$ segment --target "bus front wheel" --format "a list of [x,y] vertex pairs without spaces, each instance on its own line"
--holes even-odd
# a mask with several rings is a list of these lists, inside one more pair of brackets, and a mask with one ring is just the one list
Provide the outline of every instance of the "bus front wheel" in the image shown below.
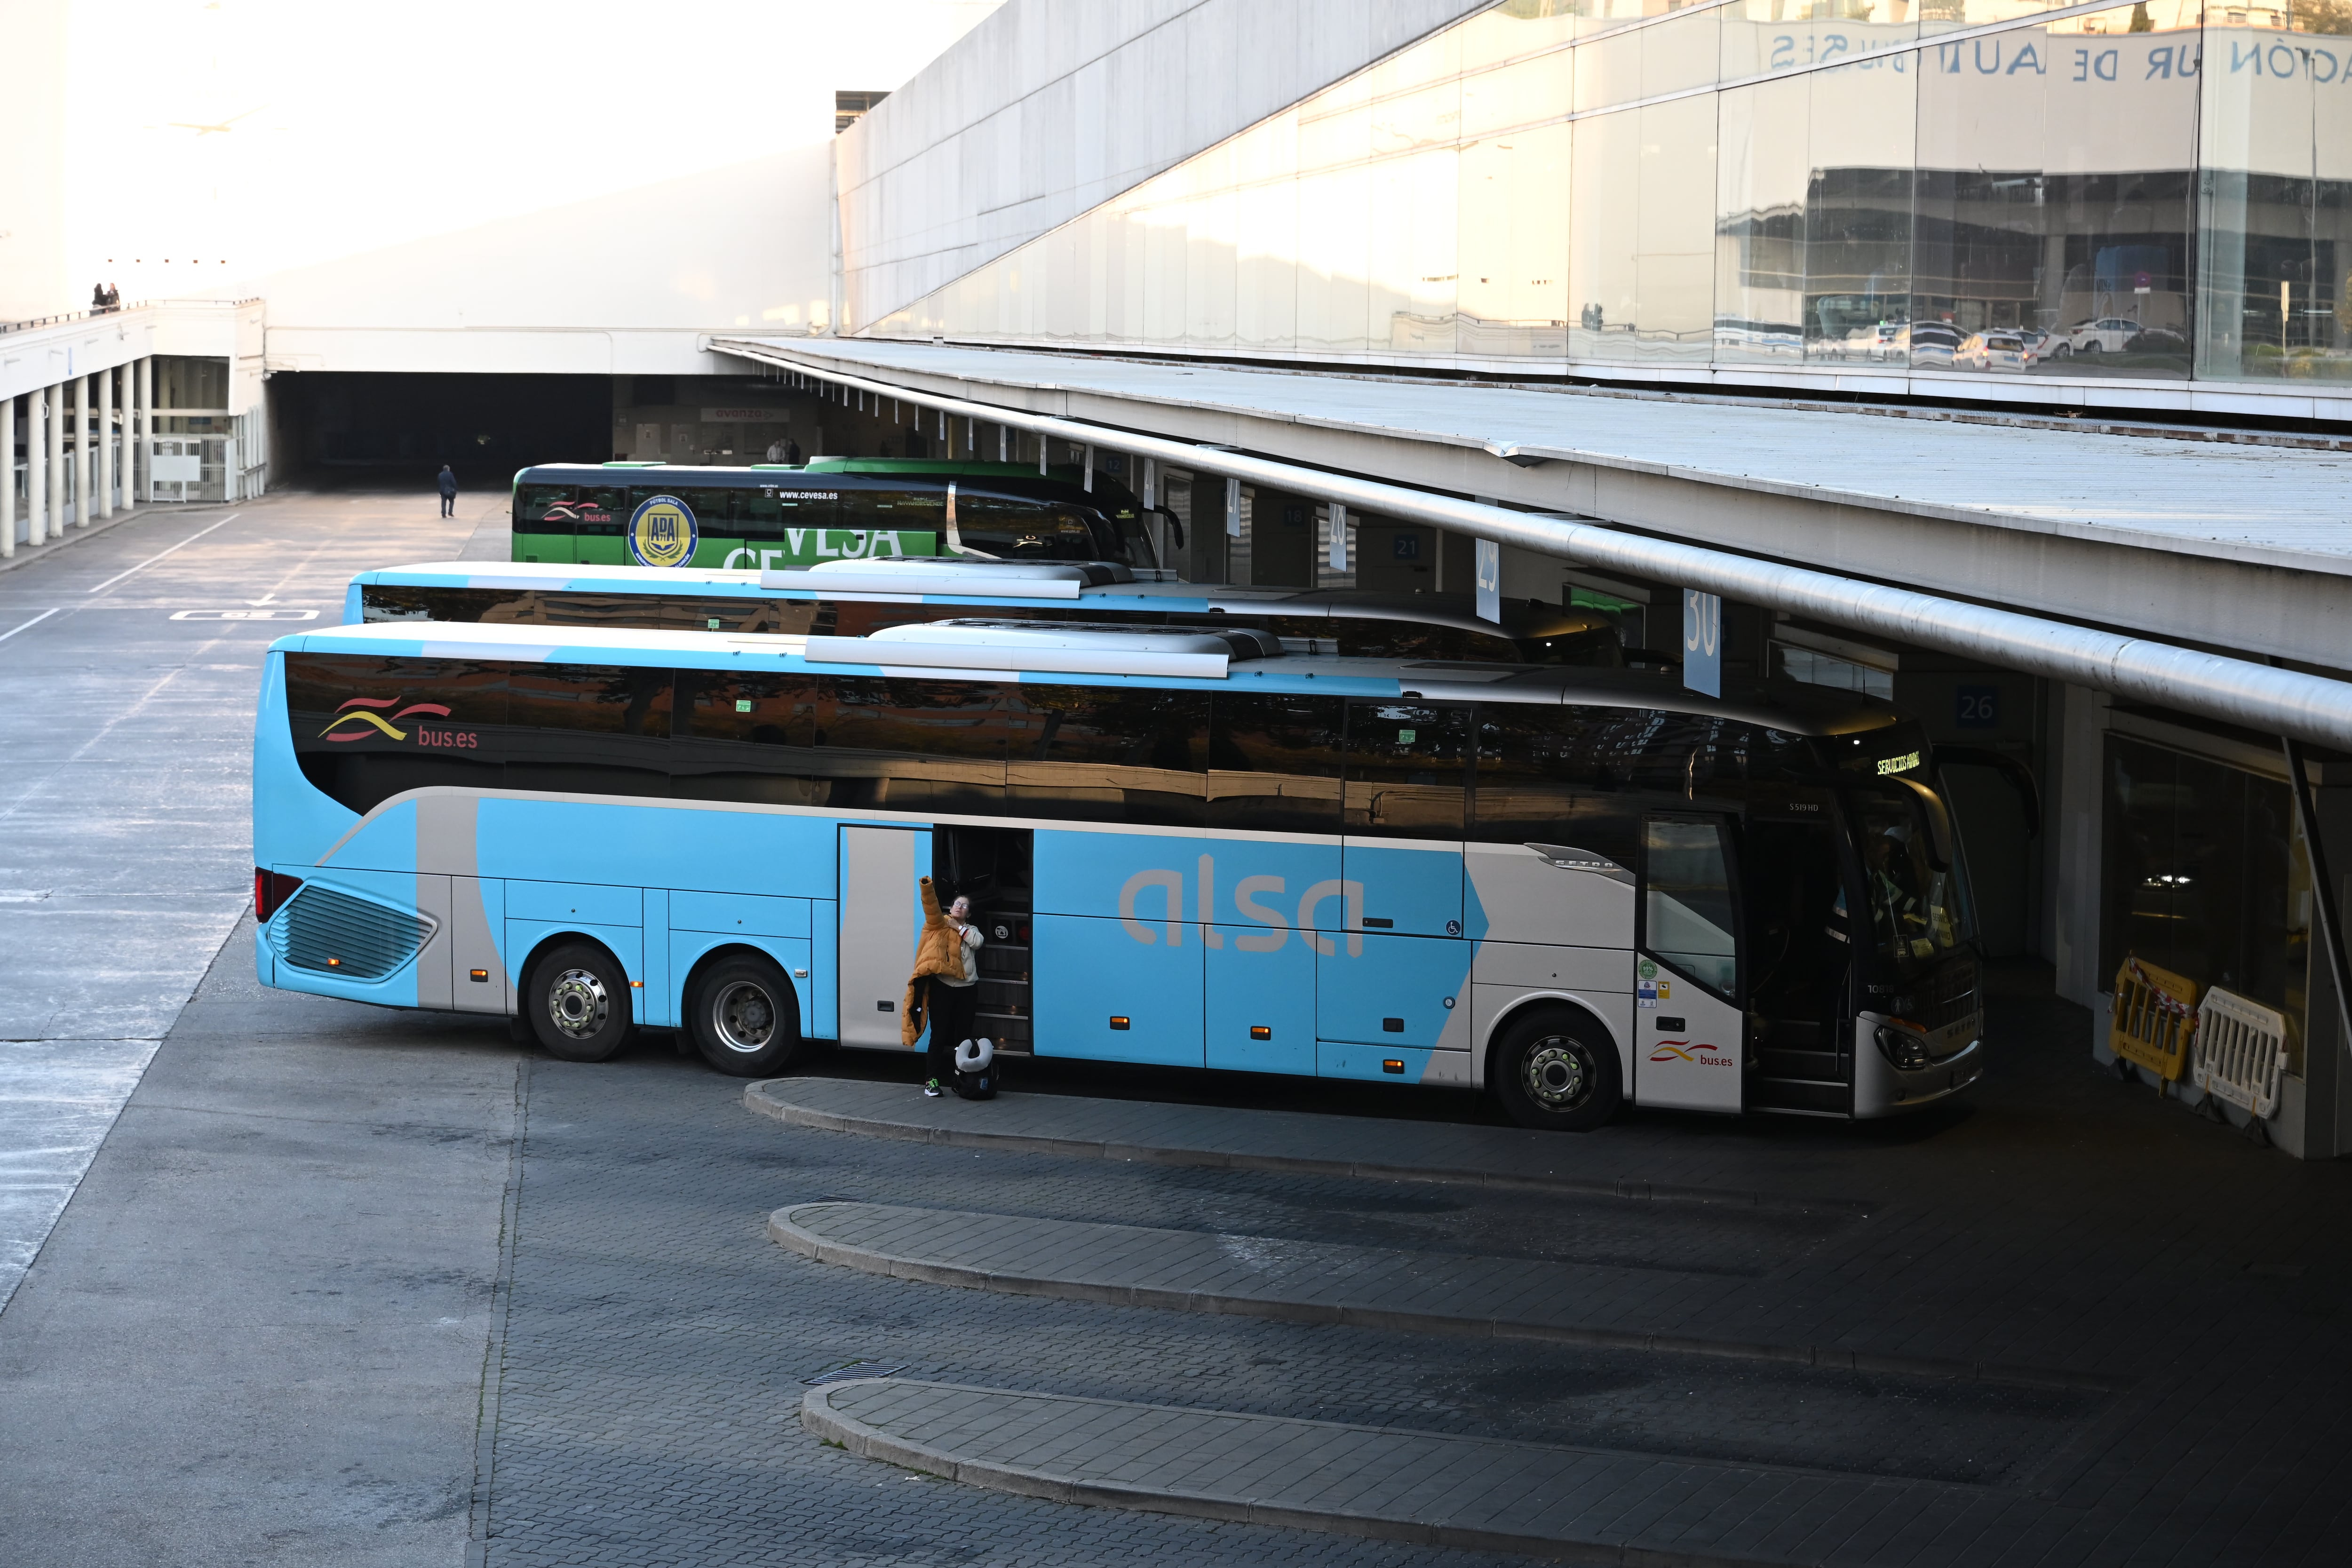
[[549,949],[533,966],[522,1005],[535,1037],[551,1055],[566,1061],[598,1062],[609,1058],[624,1047],[633,1031],[632,993],[624,971],[607,952],[593,943],[574,941]]
[[1580,1131],[1600,1128],[1614,1117],[1622,1100],[1616,1049],[1609,1036],[1587,1016],[1562,1009],[1546,1009],[1523,1017],[1508,1028],[1496,1047],[1492,1082],[1498,1100],[1515,1122],[1531,1129]]
[[772,962],[740,953],[719,960],[696,978],[688,1008],[688,1028],[700,1053],[712,1067],[731,1076],[758,1077],[782,1070],[797,1053],[801,1044],[796,998],[790,984]]

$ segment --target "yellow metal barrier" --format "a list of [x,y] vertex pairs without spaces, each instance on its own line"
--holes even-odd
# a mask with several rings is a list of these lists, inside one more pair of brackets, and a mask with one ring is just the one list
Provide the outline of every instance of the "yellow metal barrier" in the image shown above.
[[2162,1080],[2178,1081],[2184,1077],[2196,1028],[2200,989],[2198,983],[2127,955],[2116,977],[2109,1041],[2110,1050],[2119,1058],[2157,1074]]

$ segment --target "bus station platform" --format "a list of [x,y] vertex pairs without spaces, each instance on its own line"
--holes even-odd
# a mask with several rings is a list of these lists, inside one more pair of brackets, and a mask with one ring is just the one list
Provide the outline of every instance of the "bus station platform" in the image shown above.
[[[2273,1563],[2326,1561],[2339,1526],[2352,1366],[2330,1326],[2346,1267],[2315,1241],[2352,1221],[2352,1195],[2336,1163],[2282,1163],[2236,1132],[2114,1085],[2060,1048],[2054,1019],[2021,1029],[1969,1102],[1886,1124],[1633,1113],[1591,1135],[1547,1135],[1469,1121],[1469,1105],[1399,1104],[1396,1115],[1123,1098],[1034,1065],[1035,1085],[984,1102],[925,1099],[912,1084],[811,1075],[750,1085],[744,1101],[794,1140],[921,1145],[970,1173],[887,1197],[808,1194],[771,1213],[769,1237],[823,1272],[922,1294],[1097,1310],[1185,1322],[1220,1316],[1307,1333],[1383,1384],[1466,1340],[1514,1358],[1557,1347],[1636,1363],[1696,1391],[1735,1381],[1806,1433],[1897,1419],[1871,1461],[1811,1466],[1794,1449],[1770,1456],[1496,1429],[1403,1407],[1370,1422],[1344,1409],[1183,1383],[1177,1369],[1112,1399],[1043,1363],[1015,1383],[928,1365],[877,1379],[845,1372],[806,1392],[805,1427],[868,1458],[1003,1493],[1567,1561],[1617,1563]],[[1160,1168],[1185,1195],[1153,1211],[1114,1203],[1111,1168]],[[1908,1451],[1939,1432],[1959,1443],[1949,1454]]]
[[1625,1568],[1743,1568],[1760,1563],[1863,1563],[1908,1559],[1931,1536],[1971,1534],[1979,1549],[2006,1538],[2028,1550],[2053,1523],[2082,1516],[2039,1501],[2018,1506],[1989,1489],[1916,1480],[1895,1482],[1788,1468],[1744,1466],[1429,1432],[914,1381],[867,1378],[813,1388],[801,1404],[803,1427],[861,1456],[989,1489],[1061,1501],[1328,1531],[1368,1538]]

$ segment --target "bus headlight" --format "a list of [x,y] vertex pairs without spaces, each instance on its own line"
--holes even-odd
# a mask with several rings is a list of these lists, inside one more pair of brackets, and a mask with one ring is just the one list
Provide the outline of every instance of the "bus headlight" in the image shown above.
[[1897,1023],[1880,1024],[1875,1032],[1876,1044],[1883,1056],[1898,1070],[1909,1072],[1924,1069],[1930,1065],[1927,1043],[1924,1034]]

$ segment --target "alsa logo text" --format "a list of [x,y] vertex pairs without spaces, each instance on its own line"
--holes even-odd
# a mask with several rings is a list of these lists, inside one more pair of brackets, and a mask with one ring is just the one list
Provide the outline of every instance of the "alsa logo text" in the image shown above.
[[[1348,957],[1363,954],[1363,884],[1356,880],[1315,880],[1300,891],[1294,905],[1284,877],[1262,875],[1241,878],[1232,888],[1232,912],[1218,910],[1214,858],[1204,855],[1198,858],[1193,912],[1186,913],[1186,878],[1176,869],[1141,869],[1127,879],[1118,894],[1118,915],[1129,937],[1144,945],[1182,946],[1188,924],[1209,949],[1223,948],[1227,933],[1216,923],[1239,921],[1251,929],[1234,933],[1234,946],[1247,952],[1274,952],[1285,946],[1294,929],[1316,952],[1332,956],[1344,946]],[[1324,905],[1337,900],[1341,912],[1340,930],[1318,929]]]
[[[427,728],[420,721],[411,729],[398,728],[400,721],[423,717],[446,719],[451,711],[446,706],[430,702],[403,703],[403,700],[352,698],[341,704],[335,718],[320,734],[331,742],[349,742],[378,735],[394,742],[407,741],[413,732],[419,746],[472,748],[478,746],[478,737],[474,731]],[[396,710],[387,718],[380,710]]]
[[1649,1060],[1654,1064],[1665,1064],[1678,1061],[1702,1067],[1736,1067],[1736,1062],[1730,1055],[1720,1054],[1721,1047],[1706,1044],[1694,1044],[1688,1040],[1658,1041]]

